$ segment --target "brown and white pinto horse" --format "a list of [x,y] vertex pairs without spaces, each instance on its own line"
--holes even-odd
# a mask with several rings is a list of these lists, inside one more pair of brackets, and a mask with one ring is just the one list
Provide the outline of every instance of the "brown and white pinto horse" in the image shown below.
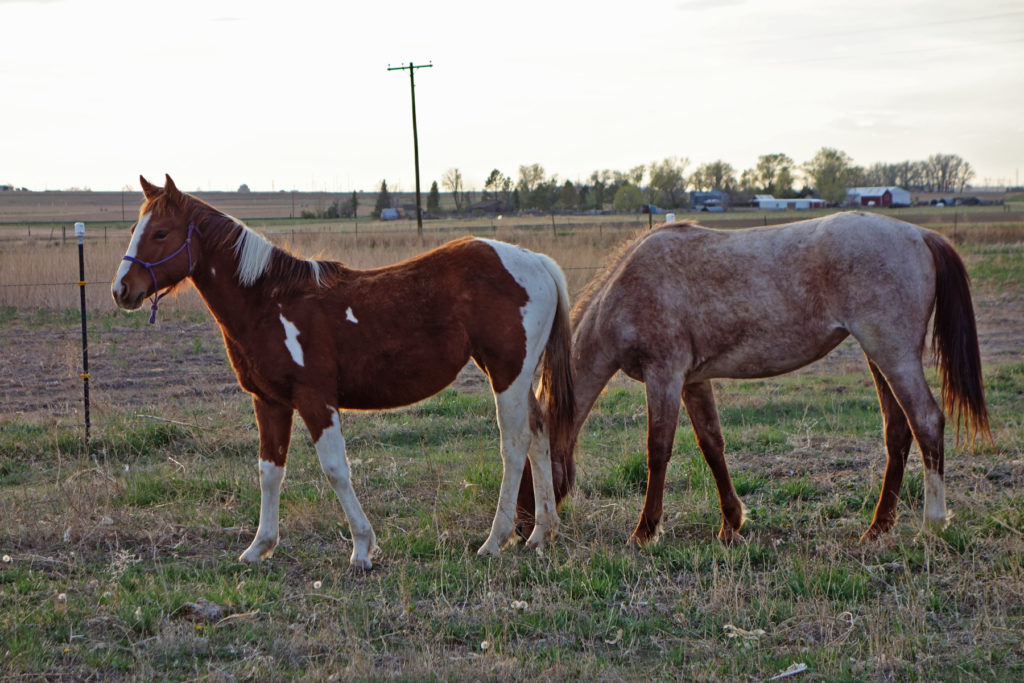
[[[565,450],[552,448],[555,491],[567,491],[574,477],[573,447],[598,394],[617,370],[645,383],[648,411],[648,482],[642,514],[629,542],[641,544],[654,540],[660,531],[665,477],[682,401],[717,486],[723,520],[718,536],[724,543],[738,538],[745,512],[730,479],[711,381],[716,378],[761,378],[789,372],[822,358],[850,334],[860,343],[873,376],[881,406],[888,457],[881,493],[864,541],[891,530],[910,445],[916,437],[925,464],[925,523],[945,525],[943,413],[933,398],[922,371],[922,353],[929,319],[934,312],[933,347],[942,379],[943,405],[958,426],[963,420],[969,437],[989,433],[975,322],[965,266],[953,247],[939,234],[887,217],[861,213],[843,213],[781,226],[741,230],[716,230],[680,223],[663,226],[629,243],[588,287],[574,308],[572,361],[576,395],[575,418]],[[520,494],[520,515],[528,521],[532,502],[528,467]]]
[[[342,505],[353,535],[352,567],[369,569],[377,540],[352,487],[338,409],[384,409],[406,405],[431,396],[450,384],[471,357],[488,376],[495,396],[500,435],[503,473],[496,515],[481,554],[496,554],[514,531],[515,497],[527,457],[534,471],[537,527],[526,543],[537,548],[559,526],[551,478],[547,422],[572,425],[573,394],[569,364],[568,301],[563,273],[550,258],[502,242],[466,237],[393,266],[357,271],[340,263],[296,259],[232,217],[177,189],[168,176],[163,189],[140,178],[145,197],[126,255],[112,282],[112,295],[120,308],[136,309],[152,295],[154,317],[160,292],[190,278],[219,324],[240,385],[252,395],[259,430],[260,518],[255,538],[239,559],[254,563],[270,555],[278,542],[278,509],[294,411],[306,422],[322,467]],[[533,377],[543,355],[541,389],[545,396],[545,413],[532,392]]]

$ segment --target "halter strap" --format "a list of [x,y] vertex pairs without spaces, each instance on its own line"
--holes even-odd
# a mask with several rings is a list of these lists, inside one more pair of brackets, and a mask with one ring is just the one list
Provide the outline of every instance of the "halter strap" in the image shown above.
[[182,251],[186,251],[189,259],[189,266],[188,275],[192,275],[193,265],[190,246],[191,239],[193,232],[199,232],[194,223],[189,223],[185,241],[178,249],[168,256],[156,262],[149,262],[143,261],[133,256],[124,255],[122,260],[126,260],[146,268],[151,276],[154,288],[154,293],[152,299],[151,315],[149,321],[149,323],[154,325],[157,313],[158,303],[169,291],[169,287],[162,293],[159,292],[154,267],[164,264],[179,255]]

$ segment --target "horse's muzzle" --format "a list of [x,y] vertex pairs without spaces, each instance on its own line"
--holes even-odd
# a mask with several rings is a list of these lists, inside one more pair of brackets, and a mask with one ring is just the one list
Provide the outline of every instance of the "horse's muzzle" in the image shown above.
[[145,289],[141,289],[134,292],[122,281],[113,284],[111,288],[112,297],[117,305],[121,308],[127,310],[136,310],[140,308],[145,298],[146,293]]

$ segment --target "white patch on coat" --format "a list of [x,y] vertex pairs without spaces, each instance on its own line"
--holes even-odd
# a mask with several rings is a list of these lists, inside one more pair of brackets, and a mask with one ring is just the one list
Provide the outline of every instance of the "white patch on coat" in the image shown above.
[[234,250],[237,261],[237,275],[240,284],[245,287],[251,286],[264,274],[269,264],[275,246],[261,235],[253,231],[239,221],[235,221],[242,229],[234,245]]
[[284,328],[286,336],[285,344],[295,363],[300,366],[304,367],[304,356],[302,347],[298,340],[300,333],[296,325],[287,319],[281,314],[279,318]]
[[926,524],[941,526],[945,526],[948,518],[945,501],[945,489],[943,479],[937,472],[926,470],[925,475],[925,509],[924,516]]
[[551,331],[557,305],[561,299],[568,309],[564,277],[556,264],[546,256],[495,240],[479,239],[495,250],[506,270],[526,293],[527,301],[519,310],[526,339],[522,366],[518,376],[504,392],[495,395],[501,439],[501,453],[503,461],[503,473],[495,516],[488,538],[477,552],[482,555],[495,555],[513,532],[516,498],[525,461],[530,456],[538,473],[534,475],[537,523],[528,541],[528,547],[540,547],[545,537],[557,527],[551,475],[550,451],[547,445],[531,450],[532,434],[529,425],[529,399],[533,376]]
[[[151,218],[151,213],[146,213],[141,217],[137,223],[125,255],[135,258],[137,255],[138,248],[146,228]],[[112,287],[115,294],[122,289],[122,279],[126,276],[128,271],[132,265],[132,261],[122,260],[115,277]]]
[[[542,348],[547,339],[553,317],[552,310],[557,299],[563,297],[566,290],[561,270],[551,259],[544,255],[535,253],[514,245],[490,239],[479,239],[495,250],[505,268],[525,291],[527,295],[527,302],[520,310],[529,346],[531,341],[543,336]],[[562,304],[568,306],[566,301]]]
[[351,307],[346,308],[346,319],[351,322],[356,323],[360,322],[355,316]]
[[216,269],[212,267],[211,266],[210,273],[211,277],[215,277],[216,275]]

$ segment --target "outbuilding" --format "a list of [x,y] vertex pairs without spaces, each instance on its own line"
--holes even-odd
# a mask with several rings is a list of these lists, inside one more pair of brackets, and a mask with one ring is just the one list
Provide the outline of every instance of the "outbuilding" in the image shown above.
[[905,207],[911,205],[911,198],[909,192],[897,186],[878,186],[874,187],[856,187],[847,189],[847,205],[863,207]]
[[826,208],[827,205],[824,199],[812,197],[792,198],[776,198],[772,195],[759,194],[754,196],[751,204],[757,208],[765,210],[805,210],[821,208]]

